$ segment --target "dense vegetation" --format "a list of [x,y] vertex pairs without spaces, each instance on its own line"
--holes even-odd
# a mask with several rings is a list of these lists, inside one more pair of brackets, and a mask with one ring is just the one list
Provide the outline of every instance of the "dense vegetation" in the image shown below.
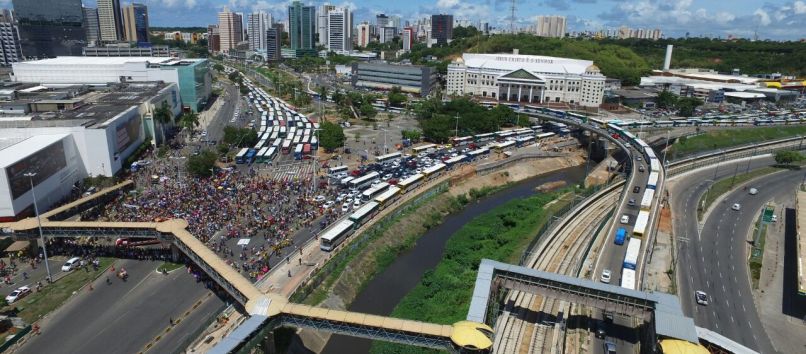
[[199,177],[207,177],[211,176],[213,172],[212,170],[215,166],[215,163],[217,159],[217,155],[213,151],[205,149],[197,155],[191,156],[188,159],[186,165],[188,171],[193,175]]
[[[410,59],[413,63],[433,66],[445,73],[449,62],[463,53],[490,53],[511,52],[515,47],[523,54],[553,56],[593,60],[606,76],[623,80],[625,85],[638,84],[641,75],[649,74],[651,69],[658,69],[662,67],[666,45],[671,43],[675,46],[672,67],[696,67],[713,69],[724,72],[737,68],[748,74],[775,72],[794,75],[806,75],[806,66],[801,65],[806,59],[806,44],[797,42],[731,41],[704,39],[672,39],[655,41],[630,39],[624,40],[611,39],[603,40],[542,38],[527,34],[485,36],[471,29],[458,28],[454,30],[455,40],[446,46],[428,48],[423,44],[417,44],[401,59]],[[438,60],[429,60],[429,56],[434,56]]]
[[686,155],[703,151],[712,150],[783,138],[806,135],[806,126],[779,126],[775,127],[762,127],[751,129],[724,129],[709,131],[703,134],[688,138],[683,137],[677,142],[671,146],[670,156],[674,159]]
[[337,124],[326,121],[321,122],[321,130],[319,134],[319,142],[322,147],[326,152],[330,152],[334,150],[339,147],[343,146],[345,141],[345,135],[342,127]]
[[[448,240],[443,257],[435,269],[426,272],[421,281],[411,292],[404,297],[392,313],[393,317],[447,324],[451,324],[464,319],[467,313],[479,264],[482,258],[511,262],[516,261],[522,249],[545,220],[546,212],[543,207],[558,196],[553,193],[539,195],[511,201],[487,213],[477,217],[458,231]],[[411,347],[395,344],[375,342],[372,349],[372,353],[411,353]]]
[[252,129],[246,128],[240,128],[233,126],[227,125],[224,129],[224,136],[222,140],[229,145],[234,145],[237,147],[250,147],[254,145],[258,142],[258,136],[256,131]]
[[517,123],[528,123],[527,118],[520,118],[524,121],[519,122],[519,116],[508,107],[501,105],[489,109],[463,97],[457,98],[444,103],[437,97],[422,101],[414,106],[414,111],[426,139],[433,142],[444,143],[454,136],[458,126],[458,136],[463,136],[498,131],[501,127],[517,125]]

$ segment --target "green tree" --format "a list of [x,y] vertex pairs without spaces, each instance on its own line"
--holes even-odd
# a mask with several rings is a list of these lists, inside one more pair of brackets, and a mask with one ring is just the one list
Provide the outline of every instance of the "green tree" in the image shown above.
[[161,143],[166,143],[165,132],[165,126],[173,121],[173,113],[168,105],[167,101],[163,101],[160,106],[155,109],[153,114],[154,120],[159,123],[159,128],[161,136]]
[[365,119],[372,119],[377,115],[377,111],[369,102],[365,102],[360,105],[360,106],[359,110],[361,115]]
[[398,86],[393,86],[389,93],[387,97],[387,102],[389,106],[394,107],[402,107],[407,100],[407,95],[403,94],[401,88]]
[[782,165],[788,165],[803,160],[803,155],[796,151],[779,151],[775,154],[774,158],[777,164]]
[[229,145],[233,145],[237,147],[247,147],[252,146],[259,141],[258,140],[257,132],[251,129],[247,128],[239,128],[232,126],[226,126],[224,129],[224,135],[222,140]]
[[229,148],[227,145],[223,144],[218,144],[216,148],[219,155],[225,155],[229,152]]
[[684,117],[688,117],[692,116],[696,107],[701,106],[704,102],[698,98],[692,97],[683,97],[678,100],[677,106],[679,110],[678,115]]
[[331,152],[337,148],[344,145],[346,138],[343,130],[341,126],[331,122],[325,121],[320,125],[319,138],[319,142],[326,152]]
[[224,71],[225,67],[221,64],[217,63],[213,65],[213,69],[220,73]]
[[422,137],[422,132],[421,132],[417,130],[405,130],[405,129],[401,131],[403,139],[409,139],[412,143],[416,143],[420,141]]
[[320,97],[320,100],[325,101],[327,100],[328,90],[326,86],[320,86],[318,89],[318,93]]
[[233,82],[235,82],[240,78],[240,74],[239,71],[235,70],[228,75],[228,79]]
[[664,90],[658,94],[657,101],[657,106],[660,108],[667,109],[675,107],[678,101],[678,96],[666,90]]
[[209,150],[210,149],[205,149],[197,155],[188,158],[186,165],[188,171],[193,175],[199,177],[208,177],[212,175],[212,169],[214,169],[217,156],[214,152]]
[[190,111],[192,112],[185,113],[179,118],[179,122],[180,126],[188,131],[188,136],[194,128],[199,126],[200,122],[199,121],[199,117],[198,113]]
[[331,98],[334,102],[335,103],[340,106],[343,104],[344,96],[343,94],[338,91],[334,91],[331,96]]

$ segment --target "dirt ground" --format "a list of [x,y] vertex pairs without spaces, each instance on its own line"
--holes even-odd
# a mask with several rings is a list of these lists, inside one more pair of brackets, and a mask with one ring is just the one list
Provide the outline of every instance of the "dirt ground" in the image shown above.
[[566,157],[560,157],[540,159],[520,162],[509,166],[502,170],[483,176],[476,176],[461,184],[450,188],[450,194],[456,196],[467,193],[472,189],[481,189],[486,187],[499,186],[504,184],[517,182],[525,179],[556,170],[584,164],[585,160],[581,152],[574,152]]

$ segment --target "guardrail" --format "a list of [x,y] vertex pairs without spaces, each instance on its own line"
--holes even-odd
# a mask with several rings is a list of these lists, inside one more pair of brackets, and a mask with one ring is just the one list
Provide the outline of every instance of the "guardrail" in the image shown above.
[[681,161],[672,163],[667,166],[667,177],[673,176],[707,165],[713,164],[715,159],[717,163],[725,162],[730,156],[730,159],[736,159],[750,157],[789,149],[802,150],[806,147],[803,143],[804,137],[799,137],[795,138],[791,138],[749,146],[745,146],[722,151],[718,151],[701,155],[695,158],[691,158]]
[[801,141],[806,138],[806,136],[799,136],[797,137],[787,138],[776,140],[760,143],[750,143],[730,148],[726,150],[720,149],[715,151],[711,151],[686,155],[683,156],[679,159],[668,161],[670,167],[687,162],[701,159],[701,158],[739,151],[746,150],[750,148],[755,148],[778,144],[788,142],[797,141]]
[[543,158],[560,157],[566,156],[569,154],[549,152],[539,152],[535,153],[526,153],[512,156],[502,160],[492,162],[477,166],[476,170],[476,174],[480,176],[486,175],[496,170],[507,166],[514,163],[526,160],[531,160]]

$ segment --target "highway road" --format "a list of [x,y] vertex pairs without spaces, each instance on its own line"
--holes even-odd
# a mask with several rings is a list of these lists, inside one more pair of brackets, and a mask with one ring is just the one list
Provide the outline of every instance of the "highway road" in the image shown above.
[[[672,207],[674,231],[679,243],[677,266],[677,281],[682,305],[686,315],[694,318],[697,325],[717,332],[749,348],[765,353],[773,353],[774,349],[761,323],[751,294],[747,260],[747,240],[761,208],[768,200],[791,194],[796,185],[802,180],[803,171],[788,171],[766,176],[748,184],[759,189],[759,195],[752,196],[742,189],[727,194],[708,216],[701,228],[697,220],[697,203],[713,181],[733,175],[735,171],[759,168],[775,163],[770,157],[717,165],[681,176],[670,185],[670,202]],[[697,305],[693,297],[696,290],[705,291],[709,296],[708,306]],[[735,211],[730,208],[735,202],[741,205],[741,211]]]
[[[223,307],[223,303],[216,295],[204,296],[210,292],[183,269],[165,275],[154,272],[159,262],[128,260],[118,260],[115,265],[125,267],[130,276],[126,283],[110,275],[111,284],[106,284],[106,276],[101,276],[94,284],[94,290],[83,289],[47,318],[41,321],[41,335],[33,337],[17,351],[22,354],[57,353],[136,353],[144,349],[146,345],[169,326],[169,318],[177,319],[199,299],[205,298],[200,309]],[[182,321],[174,327],[171,333],[158,342],[159,353],[170,353],[179,348],[196,331],[202,319],[193,312],[188,319]]]

